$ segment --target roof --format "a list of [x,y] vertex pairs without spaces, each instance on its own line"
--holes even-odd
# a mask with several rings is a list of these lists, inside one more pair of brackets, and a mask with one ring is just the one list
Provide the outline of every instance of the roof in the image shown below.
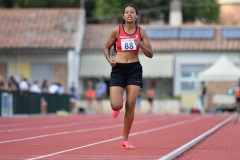
[[[222,36],[221,30],[221,26],[212,26],[215,30],[215,34],[213,38],[211,39],[150,39],[150,41],[152,45],[153,50],[156,52],[191,52],[193,51],[198,52],[207,51],[205,52],[220,51],[229,51],[231,52],[240,51],[240,38],[232,39],[224,39]],[[83,44],[82,49],[85,50],[92,50],[90,49],[99,50],[103,50],[103,48],[111,33],[113,29],[117,25],[105,24],[89,24],[91,25],[87,25]],[[145,29],[152,28],[153,28],[153,26],[149,25],[140,26]],[[154,26],[155,29],[156,28],[160,28],[163,26]],[[198,26],[197,25],[197,29],[201,27]],[[187,27],[185,26],[181,26],[180,28],[183,27]],[[190,26],[193,28],[196,26]],[[207,26],[203,26],[202,25],[203,28]],[[163,27],[166,28],[166,26]]]
[[65,49],[74,47],[74,35],[77,31],[79,15],[80,11],[79,9],[0,9],[0,23],[1,21],[0,30],[0,49],[7,49],[30,48]]

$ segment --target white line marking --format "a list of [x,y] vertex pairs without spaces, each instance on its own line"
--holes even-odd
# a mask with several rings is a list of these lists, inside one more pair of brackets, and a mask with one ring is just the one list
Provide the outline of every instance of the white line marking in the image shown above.
[[[79,130],[72,131],[68,131],[55,133],[42,135],[30,137],[17,139],[14,140],[0,141],[0,144],[2,144],[21,141],[27,140],[31,140],[34,139],[47,137],[54,136],[62,135],[66,134],[79,133],[91,131],[100,130],[114,128],[122,126],[123,125],[122,123],[120,124],[112,125],[100,127],[92,128],[83,129]],[[146,123],[150,121],[151,122],[154,120],[141,120],[136,122],[137,123]],[[166,119],[166,116],[165,118],[161,118],[160,120]]]
[[177,157],[195,145],[207,137],[211,134],[212,134],[222,127],[226,124],[233,119],[233,116],[230,117],[226,119],[222,122],[217,125],[211,129],[207,131],[201,135],[197,137],[191,141],[185,144],[173,151],[159,159],[160,160],[171,160]]
[[34,130],[47,129],[51,128],[49,129],[58,128],[71,126],[75,126],[81,124],[82,126],[82,124],[97,123],[102,122],[109,121],[109,119],[104,119],[106,120],[96,120],[98,121],[94,120],[81,122],[67,123],[69,124],[52,125],[51,127],[51,125],[39,127],[23,128],[12,129],[4,130],[0,130],[0,134],[2,132],[14,132],[19,131]]
[[[73,148],[66,150],[61,151],[49,154],[40,156],[38,157],[27,159],[28,160],[35,160],[44,158],[60,154],[76,150],[92,146],[100,144],[109,142],[121,139],[123,137],[121,136],[119,137],[118,137],[102,141],[100,141],[98,142],[85,145],[74,148]],[[147,130],[133,133],[134,134],[130,134],[130,136],[132,136],[148,133],[161,130],[164,129],[176,126],[184,124],[195,121],[200,119],[207,118],[205,117],[199,117],[192,119],[188,120],[184,120],[179,122],[168,125],[163,126],[152,129]]]

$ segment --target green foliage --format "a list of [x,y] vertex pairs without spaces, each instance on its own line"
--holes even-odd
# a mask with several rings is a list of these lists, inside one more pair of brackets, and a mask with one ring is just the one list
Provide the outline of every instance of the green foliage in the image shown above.
[[[135,4],[138,8],[140,12],[139,19],[140,23],[148,23],[152,21],[157,21],[164,20],[167,24],[169,19],[170,0],[119,0],[84,0],[85,4],[86,13],[88,22],[94,23],[98,22],[103,23],[118,23],[122,21],[122,10],[126,4]],[[186,22],[192,21],[199,20],[206,23],[218,22],[219,6],[216,0],[181,0],[182,2],[183,21]],[[0,0],[0,7],[13,8],[13,7],[30,8],[80,8],[80,0]]]
[[182,0],[183,12],[183,18],[184,22],[191,21],[200,20],[200,21],[208,23],[213,22],[218,22],[219,16],[219,5],[216,0],[200,0],[202,1],[194,0]]
[[[99,0],[95,2],[96,4],[96,9],[93,11],[95,19],[101,22],[116,22],[114,19],[121,23],[122,15],[122,10],[126,4],[134,4],[139,8],[140,14],[139,21],[142,23],[148,23],[151,21],[158,21],[161,19],[168,23],[169,20],[170,0],[151,0],[151,3],[149,3],[149,0],[130,0],[126,1],[126,0],[121,1],[111,0]],[[183,21],[186,22],[199,20],[206,23],[218,22],[219,6],[216,0],[181,0],[182,2]]]
[[28,8],[56,8],[73,7],[79,7],[79,0],[0,0],[0,5],[9,8],[15,7]]

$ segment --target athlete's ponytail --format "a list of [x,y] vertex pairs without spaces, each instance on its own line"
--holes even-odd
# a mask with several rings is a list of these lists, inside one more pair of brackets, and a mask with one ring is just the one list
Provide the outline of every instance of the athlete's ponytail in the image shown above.
[[113,46],[110,50],[110,57],[111,59],[115,59],[116,57],[117,52],[116,49],[116,41]]

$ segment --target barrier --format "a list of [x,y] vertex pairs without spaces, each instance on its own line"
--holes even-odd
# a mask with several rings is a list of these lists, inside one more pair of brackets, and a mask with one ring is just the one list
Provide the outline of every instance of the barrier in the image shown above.
[[27,92],[18,92],[4,91],[0,91],[1,100],[0,101],[1,106],[0,111],[1,116],[11,116],[14,114],[38,114],[43,113],[42,108],[42,104],[43,100],[45,101],[46,105],[46,113],[56,113],[56,111],[63,110],[69,112],[70,110],[69,101],[70,103],[70,95],[64,94],[58,95],[60,94],[42,94]]
[[11,117],[13,114],[13,106],[12,102],[14,101],[12,101],[13,97],[12,99],[12,94],[7,92],[2,92],[1,95],[1,115],[4,117]]

